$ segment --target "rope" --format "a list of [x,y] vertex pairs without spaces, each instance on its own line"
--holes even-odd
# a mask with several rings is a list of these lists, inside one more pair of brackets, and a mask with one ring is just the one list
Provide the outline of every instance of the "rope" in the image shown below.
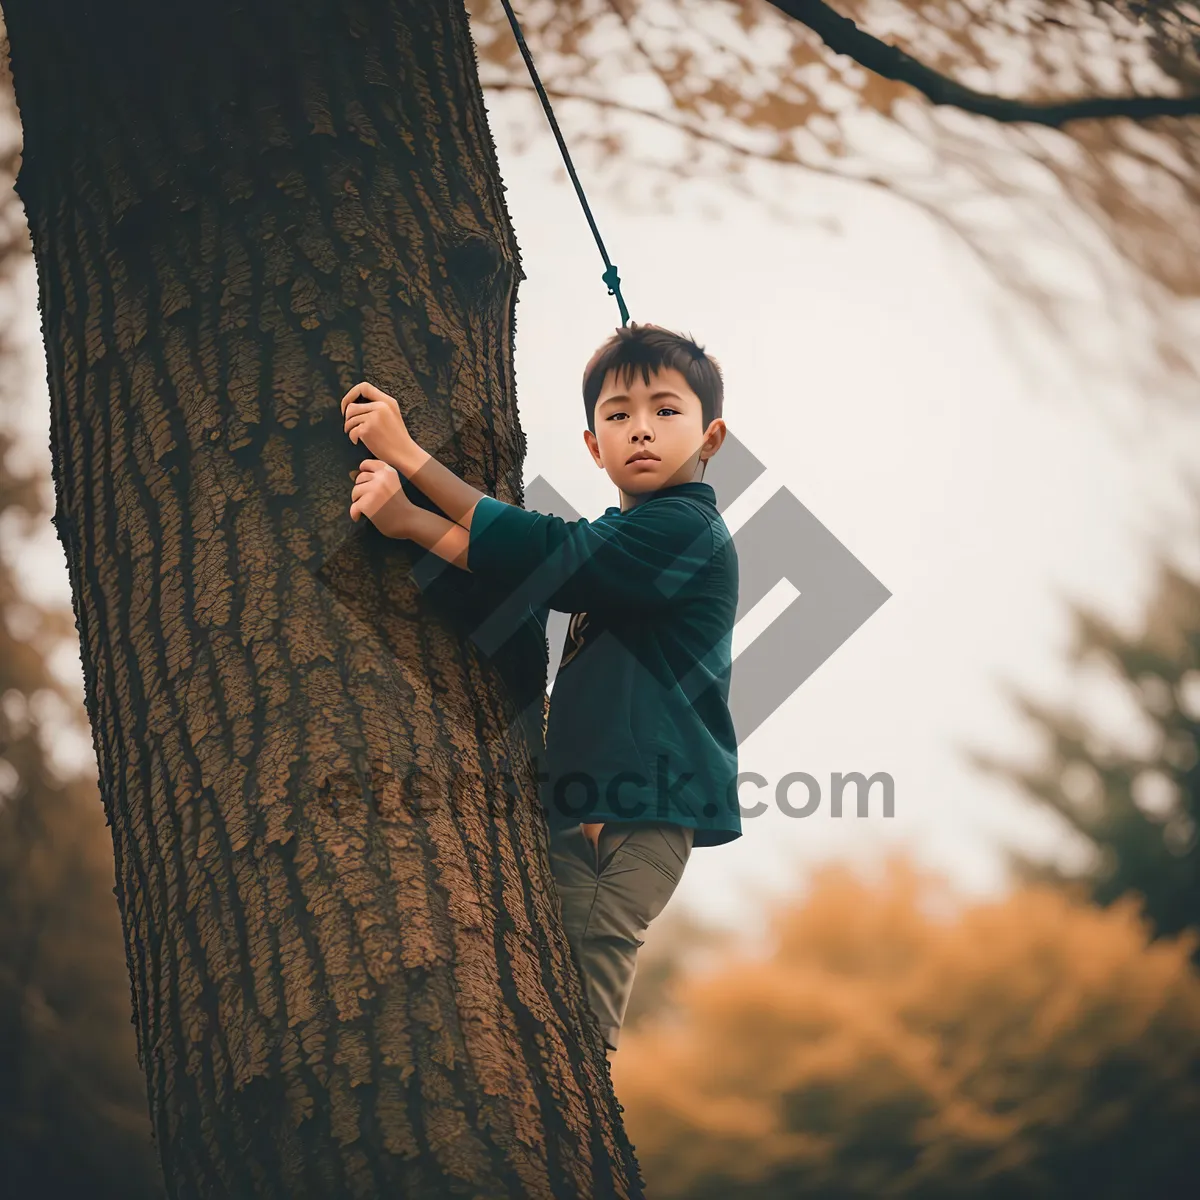
[[518,45],[531,76],[558,144],[568,172],[576,191],[606,267],[601,279],[608,287],[608,294],[615,296],[620,310],[623,326],[628,324],[629,314],[621,293],[617,267],[611,263],[574,168],[565,143],[553,113],[551,105],[539,78],[516,17],[509,0],[502,0],[507,15]]

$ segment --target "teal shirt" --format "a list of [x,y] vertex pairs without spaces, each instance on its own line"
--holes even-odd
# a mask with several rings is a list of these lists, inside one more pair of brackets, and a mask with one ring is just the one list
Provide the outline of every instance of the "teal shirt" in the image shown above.
[[690,482],[658,490],[624,513],[614,506],[597,519],[572,521],[521,509],[488,496],[478,502],[473,515],[466,566],[485,583],[520,593],[544,630],[549,609],[573,614],[550,699],[544,758],[538,761],[541,795],[551,827],[560,828],[579,823],[652,820],[692,827],[695,847],[724,844],[742,835],[736,788],[737,742],[728,705],[732,635],[739,596],[736,549],[718,509],[711,484]]

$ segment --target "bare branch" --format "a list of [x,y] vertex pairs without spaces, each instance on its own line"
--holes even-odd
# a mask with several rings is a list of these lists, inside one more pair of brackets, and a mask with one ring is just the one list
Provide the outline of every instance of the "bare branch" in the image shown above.
[[[972,236],[964,223],[955,218],[948,202],[953,198],[947,195],[941,205],[902,187],[899,177],[887,178],[880,174],[846,171],[805,161],[797,157],[790,148],[782,147],[773,150],[751,149],[675,116],[642,108],[622,101],[578,91],[545,87],[546,95],[552,99],[583,101],[600,109],[646,119],[701,142],[713,145],[739,158],[796,169],[853,186],[859,186],[879,191],[914,209],[931,220],[935,226],[952,235],[987,274],[1000,283],[1001,278],[995,264],[984,251],[978,238]],[[483,80],[484,92],[520,92],[536,94],[532,84],[524,80]],[[733,189],[741,191],[731,176],[724,181]],[[762,199],[749,192],[742,192],[749,200]],[[995,181],[996,189],[1002,188],[1002,181]],[[1038,302],[1037,297],[1030,294],[1031,302]],[[1007,194],[1016,196],[1017,190],[1013,189]]]
[[1142,120],[1166,116],[1183,117],[1200,115],[1200,93],[1178,97],[1156,96],[1094,97],[1035,103],[982,93],[959,84],[928,67],[900,49],[860,29],[853,20],[843,16],[822,0],[768,0],[773,6],[815,32],[830,50],[848,57],[879,76],[910,85],[935,105],[944,105],[1004,122],[1026,122],[1057,128],[1076,120],[1119,117]]
[[[546,95],[553,100],[580,100],[599,108],[641,118],[663,125],[701,141],[713,144],[744,158],[812,169],[781,150],[763,151],[747,148],[709,131],[695,127],[683,120],[608,97],[595,96],[580,91],[560,89],[543,85]],[[532,85],[522,80],[496,80],[484,79],[481,84],[487,92],[536,92]]]

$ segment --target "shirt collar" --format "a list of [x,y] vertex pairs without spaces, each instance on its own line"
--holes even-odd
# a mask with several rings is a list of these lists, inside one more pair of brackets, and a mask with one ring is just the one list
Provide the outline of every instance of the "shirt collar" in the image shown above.
[[[691,481],[659,489],[647,497],[642,503],[645,503],[652,499],[665,496],[690,495],[715,505],[716,501],[715,492],[712,485],[699,481]],[[612,513],[617,513],[621,511],[618,504],[610,507],[605,512]]]

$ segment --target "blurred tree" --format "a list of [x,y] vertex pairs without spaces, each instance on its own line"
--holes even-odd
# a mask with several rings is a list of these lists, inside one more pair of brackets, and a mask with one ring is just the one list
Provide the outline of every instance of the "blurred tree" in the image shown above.
[[81,695],[64,685],[49,667],[53,654],[79,647],[70,608],[43,610],[21,592],[18,529],[26,533],[45,527],[44,474],[17,464],[9,427],[18,416],[25,366],[23,345],[12,322],[18,269],[28,261],[28,233],[12,185],[19,145],[6,59],[0,63],[0,353],[0,524],[6,534],[0,557],[0,1196],[52,1200],[150,1200],[163,1194],[129,1009],[129,984],[114,888],[112,849],[95,783],[56,763],[51,752],[72,732],[86,742]]
[[1075,636],[1070,659],[1079,671],[1097,668],[1121,688],[1131,719],[1116,733],[1082,714],[1045,703],[1008,684],[1013,703],[1043,734],[1047,747],[1032,766],[974,749],[969,756],[976,766],[1016,784],[1028,796],[1057,815],[1088,852],[1079,867],[1068,867],[1012,851],[1011,860],[1019,877],[1073,887],[1103,906],[1130,895],[1144,902],[1145,915],[1157,935],[1174,935],[1185,929],[1200,931],[1200,626],[1200,581],[1161,561],[1154,594],[1138,629],[1126,632],[1089,608],[1074,605]]
[[[0,607],[7,627],[0,631],[0,774],[0,1080],[0,1195],[16,1198],[132,1200],[161,1196],[162,1186],[130,1020],[129,985],[113,883],[112,851],[95,785],[83,778],[59,779],[46,761],[46,746],[62,736],[61,722],[72,720],[78,698],[69,706],[42,661],[40,645],[62,633],[61,613],[43,614],[15,597],[11,568],[0,567]],[[7,510],[12,489],[30,483],[0,470],[1,509]]]
[[774,903],[766,953],[737,955],[676,985],[676,1009],[666,1021],[647,1021],[624,1040],[612,1072],[652,1195],[668,1200],[798,1200],[802,1198],[948,1200],[1124,1200],[1137,1194],[1172,1200],[1191,1195],[1200,1162],[1200,981],[1190,966],[1188,938],[1151,944],[1129,902],[1104,910],[1074,903],[1053,888],[1028,888],[995,902],[963,904],[941,883],[894,862],[882,883],[868,884],[837,868],[819,872],[805,900]]

